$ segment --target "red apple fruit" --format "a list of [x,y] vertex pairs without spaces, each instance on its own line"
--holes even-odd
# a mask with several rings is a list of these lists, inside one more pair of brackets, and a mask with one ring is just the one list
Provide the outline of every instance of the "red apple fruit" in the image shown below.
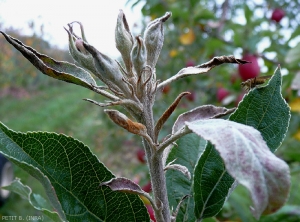
[[168,94],[171,88],[170,85],[167,85],[163,87],[162,93],[164,94]]
[[136,153],[138,160],[142,163],[146,163],[145,157],[145,153],[143,149],[138,149],[138,151]]
[[228,90],[224,88],[218,88],[217,93],[217,101],[220,102],[226,97],[230,94]]
[[284,16],[285,16],[285,12],[281,9],[280,8],[276,8],[273,12],[271,17],[271,21],[272,20],[278,23],[279,23]]
[[242,60],[245,60],[250,62],[252,63],[242,64],[244,65],[240,64],[239,63],[238,68],[239,74],[243,81],[247,80],[248,79],[253,78],[258,76],[260,72],[260,68],[258,63],[257,58],[255,55],[249,54],[247,54],[243,56]]
[[152,190],[151,183],[150,180],[147,184],[142,187],[142,191],[143,190],[148,193],[150,193]]
[[236,108],[237,107],[239,103],[243,98],[245,94],[244,93],[241,93],[241,95],[240,93],[236,99],[235,104]]
[[194,65],[196,65],[194,61],[192,60],[188,60],[186,63],[186,67],[196,66]]
[[186,99],[191,102],[195,101],[196,97],[196,93],[193,91],[191,91],[190,94],[186,95]]

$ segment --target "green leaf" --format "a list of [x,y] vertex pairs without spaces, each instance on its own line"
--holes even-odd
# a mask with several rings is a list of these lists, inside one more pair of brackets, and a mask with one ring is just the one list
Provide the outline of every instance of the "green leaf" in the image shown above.
[[249,25],[251,24],[251,20],[253,17],[253,10],[251,10],[247,4],[248,3],[245,3],[244,8],[245,17],[246,21],[246,24]]
[[13,181],[10,185],[3,187],[2,188],[2,189],[9,190],[18,194],[29,201],[30,204],[36,209],[42,212],[54,221],[62,221],[57,212],[50,210],[50,206],[44,198],[38,194],[34,194],[29,186],[24,185],[18,178],[17,179]]
[[96,86],[95,80],[93,78],[88,72],[81,68],[73,64],[66,62],[61,61],[61,62],[55,60],[45,55],[41,54],[32,48],[23,44],[21,41],[10,36],[3,32],[1,32],[9,43],[14,46],[17,50],[21,52],[25,58],[26,58],[38,69],[43,73],[54,78],[82,86],[89,89],[93,89],[92,86]]
[[266,142],[271,151],[274,152],[280,145],[285,137],[288,128],[291,115],[290,113],[290,109],[288,105],[282,96],[281,91],[282,79],[281,75],[280,68],[277,68],[274,74],[267,85],[263,87],[257,87],[250,91],[243,99],[239,104],[237,109],[229,118],[230,120],[247,125],[253,127],[259,131]]
[[256,218],[259,218],[262,213],[268,213],[276,211],[284,204],[288,197],[290,185],[289,168],[287,164],[275,156],[268,148],[260,133],[252,127],[226,120],[220,119],[211,119],[207,120],[202,120],[191,122],[186,122],[187,127],[195,133],[215,145],[216,150],[218,150],[225,164],[227,170],[234,179],[247,188],[251,195],[253,204],[253,213]]
[[146,209],[143,203],[137,195],[114,192],[106,186],[99,187],[100,183],[107,181],[115,177],[91,152],[89,148],[79,141],[61,134],[42,132],[17,133],[0,124],[0,152],[4,154],[11,161],[25,170],[40,181],[44,186],[49,199],[55,210],[63,220],[76,221],[149,221],[149,217]]
[[214,216],[221,210],[226,199],[228,195],[228,192],[233,184],[234,180],[227,172],[224,164],[222,159],[219,154],[215,149],[213,145],[209,142],[206,147],[205,151],[201,156],[196,166],[194,174],[195,174],[194,181],[194,188],[195,210],[195,214],[197,218],[201,219]]
[[192,195],[185,199],[180,208],[176,221],[180,222],[195,221],[194,210],[193,186],[192,184],[193,180],[193,176],[194,168],[197,162],[199,157],[203,151],[207,142],[194,134],[190,134],[180,138],[177,142],[178,146],[174,146],[169,155],[167,159],[167,164],[175,159],[176,159],[175,164],[179,164],[187,167],[192,176],[192,180],[188,180],[188,179],[182,172],[175,170],[171,169],[166,172],[166,179],[170,209],[175,210],[178,204],[182,198],[186,195]]

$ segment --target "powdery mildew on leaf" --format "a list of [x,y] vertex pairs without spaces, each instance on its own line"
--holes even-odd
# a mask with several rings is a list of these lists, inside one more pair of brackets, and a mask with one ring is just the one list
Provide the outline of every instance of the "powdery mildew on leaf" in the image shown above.
[[30,47],[25,45],[20,41],[2,32],[1,32],[9,43],[13,45],[16,49],[20,51],[23,55],[26,58],[38,69],[43,73],[56,79],[57,79],[72,83],[82,86],[86,88],[92,89],[91,85],[95,86],[97,84],[93,78],[88,72],[81,68],[73,64],[66,62],[61,61],[57,61],[45,55],[41,54]]
[[238,182],[247,188],[251,195],[254,207],[253,214],[258,219],[263,212],[268,213],[273,212],[280,208],[285,202],[288,196],[290,185],[289,169],[287,164],[278,158],[270,151],[262,137],[258,131],[252,127],[233,122],[220,119],[211,119],[209,120],[203,120],[192,122],[186,122],[187,127],[198,135],[211,142],[219,152],[225,164],[226,168],[230,175],[234,177]]
[[175,122],[173,126],[172,131],[173,134],[183,127],[184,126],[186,121],[190,122],[198,120],[208,119],[210,118],[214,118],[220,115],[224,115],[228,114],[233,111],[235,110],[233,109],[228,109],[224,107],[219,107],[212,105],[204,105],[199,107],[198,107],[191,110],[187,112],[180,114]]

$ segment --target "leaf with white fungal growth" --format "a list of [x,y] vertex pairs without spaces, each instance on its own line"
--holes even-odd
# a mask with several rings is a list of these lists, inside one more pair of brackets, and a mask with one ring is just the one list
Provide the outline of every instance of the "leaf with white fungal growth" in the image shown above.
[[159,84],[157,88],[158,90],[174,81],[178,80],[178,79],[186,77],[191,75],[195,75],[199,74],[206,73],[215,67],[226,63],[241,64],[245,64],[250,62],[244,60],[238,59],[237,60],[234,56],[230,55],[231,56],[223,56],[215,57],[206,63],[193,67],[189,67],[181,69],[177,74]]
[[204,105],[199,107],[198,107],[191,110],[187,112],[180,114],[174,124],[172,130],[172,134],[173,134],[179,130],[184,126],[185,126],[185,122],[192,122],[192,121],[208,119],[213,118],[218,118],[218,117],[227,115],[235,111],[235,108],[231,109],[228,109],[224,107],[219,107],[212,105]]
[[190,122],[186,122],[187,127],[195,133],[205,139],[210,141],[215,147],[224,161],[228,173],[242,185],[246,187],[250,193],[254,207],[253,208],[253,214],[258,219],[262,213],[269,213],[278,210],[286,201],[288,197],[290,186],[289,168],[287,164],[275,156],[270,150],[263,139],[259,131],[249,126],[227,120],[219,119],[209,119]]
[[73,64],[66,62],[61,61],[57,61],[45,55],[41,54],[34,49],[30,47],[25,45],[17,39],[10,36],[3,32],[1,32],[9,43],[14,46],[17,50],[21,52],[25,58],[29,60],[34,66],[44,74],[57,79],[78,85],[82,86],[89,89],[93,89],[92,85],[93,86],[97,86],[96,85],[95,81],[89,73],[83,69]]
[[125,64],[127,72],[130,76],[131,72],[132,63],[130,54],[133,46],[133,38],[128,25],[125,15],[121,9],[118,15],[117,22],[117,24],[115,30],[115,36],[116,48],[118,49],[122,56],[122,58]]
[[171,12],[168,12],[163,16],[150,22],[146,28],[144,35],[145,44],[147,53],[147,65],[149,65],[153,70],[155,67],[162,48],[164,39],[163,22],[167,21],[171,16]]
[[146,51],[145,46],[143,40],[140,36],[138,36],[135,38],[136,40],[132,49],[131,54],[132,63],[138,77],[140,78],[142,71],[146,64]]
[[100,186],[104,186],[102,185],[108,186],[111,190],[115,191],[119,191],[127,193],[140,194],[144,195],[144,192],[139,185],[132,181],[126,178],[120,177],[116,178],[113,178],[110,180],[106,182],[101,183]]
[[[84,48],[83,44],[85,37],[83,39],[79,38],[77,38],[74,36],[73,29],[71,24],[68,24],[69,28],[69,30],[65,29],[67,31],[69,40],[69,51],[76,64],[81,67],[88,70],[94,74],[96,75],[96,71],[95,66],[93,62],[93,58],[91,54]],[[82,24],[80,22],[80,27],[82,31],[82,35],[84,36],[84,33]]]
[[171,169],[176,170],[180,172],[190,180],[191,180],[191,175],[187,167],[184,166],[179,164],[172,164],[168,163],[168,164],[164,169],[165,171]]
[[121,93],[125,94],[128,98],[132,97],[131,91],[130,90],[128,86],[123,80],[123,76],[118,64],[115,60],[112,59],[108,56],[98,51],[97,49],[85,42],[84,41],[84,46],[87,51],[92,54],[96,70],[96,75],[112,90],[117,92],[121,94]]

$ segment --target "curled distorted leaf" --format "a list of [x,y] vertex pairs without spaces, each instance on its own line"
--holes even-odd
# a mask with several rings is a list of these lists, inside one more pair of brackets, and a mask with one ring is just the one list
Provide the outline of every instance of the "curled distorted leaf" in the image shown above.
[[88,70],[94,74],[97,75],[94,63],[93,62],[93,58],[91,54],[85,49],[83,45],[84,39],[78,39],[80,38],[75,39],[74,35],[73,37],[73,32],[71,24],[70,26],[69,24],[70,30],[64,29],[67,31],[69,39],[69,51],[76,64],[81,67]]
[[191,180],[191,175],[187,167],[179,164],[170,164],[170,163],[164,168],[165,172],[166,170],[170,170],[171,169],[176,170],[180,172],[190,180]]
[[125,94],[127,97],[131,97],[131,92],[128,86],[123,80],[123,76],[117,62],[106,55],[100,52],[95,48],[87,43],[83,42],[84,46],[87,50],[92,55],[96,70],[96,75],[111,89],[121,94]]
[[113,178],[110,180],[106,182],[103,182],[99,185],[102,186],[104,185],[107,186],[112,190],[115,191],[119,191],[127,193],[140,194],[144,194],[144,192],[139,185],[132,181],[126,178],[120,177],[116,178]]
[[159,133],[159,132],[164,124],[174,111],[178,105],[182,97],[188,94],[191,94],[188,92],[182,92],[175,100],[167,109],[162,115],[157,122],[155,126],[154,132],[155,134],[155,138],[157,138]]
[[189,122],[206,119],[218,117],[222,115],[226,115],[232,113],[235,109],[236,108],[230,109],[228,109],[224,107],[219,107],[212,105],[204,105],[199,107],[198,107],[186,112],[179,115],[173,126],[172,131],[173,134],[183,127],[184,126],[186,121]]
[[278,210],[286,201],[289,193],[290,185],[289,167],[286,163],[275,156],[270,150],[263,139],[260,133],[252,127],[234,122],[221,119],[210,119],[191,122],[186,122],[187,127],[198,135],[211,142],[219,152],[225,164],[227,170],[231,176],[248,189],[251,195],[253,203],[253,213],[256,218],[260,217],[262,213],[269,213]]
[[155,68],[156,64],[162,48],[164,39],[163,22],[164,22],[169,18],[170,18],[171,14],[172,13],[168,12],[163,16],[150,22],[146,28],[144,35],[145,44],[147,53],[147,63],[151,68]]
[[125,15],[122,10],[120,10],[117,21],[117,24],[115,30],[115,37],[116,47],[119,51],[121,54],[126,67],[127,72],[131,74],[131,66],[132,66],[130,54],[133,46],[133,38],[128,25]]
[[124,114],[116,110],[106,109],[103,111],[105,112],[109,115],[110,119],[118,125],[125,129],[134,134],[141,135],[147,135],[147,131],[146,127],[142,124],[131,120]]
[[16,49],[22,53],[24,57],[28,59],[33,65],[43,73],[54,78],[79,85],[87,88],[92,89],[92,86],[96,85],[95,81],[89,73],[83,69],[73,64],[67,62],[57,61],[45,55],[39,53],[31,47],[25,45],[20,41],[10,36],[3,32],[1,32],[9,43],[13,45]]
[[145,67],[146,61],[146,51],[145,46],[143,40],[140,36],[137,36],[133,48],[131,52],[131,57],[133,64],[133,66],[135,70],[138,77],[140,77],[142,73],[143,68]]
[[191,75],[195,75],[205,73],[209,71],[215,67],[222,64],[226,63],[241,64],[245,64],[249,62],[240,59],[236,59],[235,57],[231,55],[232,56],[223,56],[215,57],[206,63],[202,64],[197,66],[184,68],[182,69],[175,75],[170,78],[159,84],[157,88],[159,89],[168,84],[174,81]]

